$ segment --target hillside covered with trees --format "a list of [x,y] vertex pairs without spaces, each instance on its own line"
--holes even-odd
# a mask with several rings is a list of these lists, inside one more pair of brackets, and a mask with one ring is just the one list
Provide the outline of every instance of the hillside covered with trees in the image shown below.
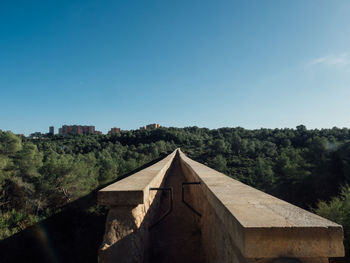
[[[125,131],[111,135],[55,136],[38,139],[21,138],[10,132],[0,132],[0,239],[4,239],[36,223],[57,213],[70,203],[88,194],[95,189],[111,182],[145,164],[179,147],[191,158],[203,163],[247,184],[304,208],[320,214],[343,225],[345,229],[347,251],[349,250],[350,212],[350,188],[346,185],[350,184],[350,129],[335,129],[307,130],[305,126],[301,125],[293,129],[265,129],[249,130],[241,128],[224,128],[211,130],[206,128],[191,127],[183,128],[162,128],[150,130]],[[103,212],[100,207],[95,206],[89,213]]]

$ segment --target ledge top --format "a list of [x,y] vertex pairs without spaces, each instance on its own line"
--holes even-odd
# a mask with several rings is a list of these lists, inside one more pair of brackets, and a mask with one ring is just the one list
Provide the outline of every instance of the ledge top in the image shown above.
[[268,228],[279,227],[283,228],[302,227],[319,227],[324,228],[333,227],[342,228],[340,225],[277,198],[244,184],[221,173],[189,158],[179,150],[180,158],[189,165],[212,194],[212,199],[216,206],[226,208],[244,228]]
[[201,190],[210,207],[214,210],[219,219],[221,227],[227,231],[234,241],[236,246],[244,257],[249,258],[272,258],[284,256],[289,257],[309,258],[312,257],[323,258],[344,256],[343,235],[343,231],[342,226],[263,192],[253,188],[229,177],[206,166],[190,159],[179,150],[179,155],[182,161],[186,165],[193,177],[192,179],[201,181]]
[[140,171],[110,185],[102,189],[98,193],[98,203],[102,205],[107,205],[111,206],[116,205],[131,205],[144,204],[148,197],[149,188],[155,186],[162,178],[166,172],[173,160],[177,151],[175,150],[165,158],[154,164]]

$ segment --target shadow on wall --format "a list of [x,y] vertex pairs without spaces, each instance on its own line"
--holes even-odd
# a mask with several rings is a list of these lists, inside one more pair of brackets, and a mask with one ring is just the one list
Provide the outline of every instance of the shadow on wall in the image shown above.
[[[107,238],[103,242],[101,249],[99,251],[99,262],[114,262],[123,263],[146,262],[158,263],[159,262],[168,262],[163,260],[154,260],[152,252],[152,245],[151,240],[152,230],[148,229],[150,225],[160,218],[163,212],[159,211],[160,203],[162,197],[168,200],[169,197],[164,192],[156,191],[153,200],[150,205],[149,208],[145,209],[145,204],[131,205],[110,207],[107,219],[107,228],[105,234]],[[161,188],[165,183],[166,178],[169,177],[174,166],[174,162],[173,161],[159,184]]]
[[[115,243],[109,246],[104,246],[99,252],[99,258],[100,262],[115,262],[122,263],[145,262],[149,262],[150,254],[150,234],[149,226],[158,216],[157,211],[159,207],[160,199],[162,192],[157,192],[150,206],[145,214],[143,213],[144,209],[143,205],[130,206],[110,208],[107,221],[110,221],[113,226],[109,230],[113,227],[113,234],[117,235],[118,237]],[[143,215],[141,224],[139,226],[135,219],[135,214],[139,214]],[[118,227],[113,224],[117,223]],[[164,179],[161,184],[163,186]]]
[[[88,209],[96,206],[97,200],[97,192],[107,185],[103,185],[93,191],[88,195],[78,199],[68,205],[60,212],[10,237],[0,241],[0,261],[8,263],[16,262],[57,263],[97,262],[97,255],[98,249],[102,242],[107,214],[107,209],[102,208],[97,212],[89,212]],[[118,181],[147,167],[161,160],[169,154],[164,154],[157,159],[152,161],[133,171],[120,177],[111,183]]]

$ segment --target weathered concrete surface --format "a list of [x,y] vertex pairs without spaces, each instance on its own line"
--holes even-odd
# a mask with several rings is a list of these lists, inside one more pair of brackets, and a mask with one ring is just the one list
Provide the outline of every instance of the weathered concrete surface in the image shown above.
[[[179,150],[175,158],[175,152],[156,164],[101,190],[98,196],[99,203],[110,206],[104,239],[99,255],[100,262],[160,262],[197,262],[220,263],[231,262],[244,263],[280,263],[284,262],[321,263],[327,262],[329,257],[344,257],[343,230],[341,226],[239,182],[204,165],[189,159]],[[148,227],[163,211],[165,207],[158,207],[160,195],[153,191],[149,191],[149,187],[161,187],[165,180],[165,185],[174,187],[174,212],[149,233]],[[182,180],[193,182],[200,182],[200,185],[190,185],[186,187],[188,199],[196,210],[201,213],[202,217],[188,217],[192,212],[180,202],[176,202],[175,197],[179,199],[179,188]],[[195,236],[187,235],[190,231]],[[153,241],[149,248],[149,240]]]
[[201,181],[200,187],[193,187],[191,193],[196,204],[203,215],[200,222],[202,233],[203,244],[205,248],[207,262],[245,262],[258,259],[263,262],[270,261],[274,258],[297,258],[302,262],[323,262],[329,257],[344,257],[343,236],[343,231],[341,226],[337,224],[246,185],[197,162],[190,159],[179,150],[182,170],[188,181]]
[[170,166],[174,157],[175,157],[176,151],[175,151],[162,160],[153,165],[134,174],[122,180],[108,186],[104,188],[98,192],[98,203],[102,205],[113,206],[123,205],[122,206],[128,205],[149,204],[150,200],[149,195],[149,187],[159,187],[167,170]]
[[[198,223],[199,217],[195,214],[187,207],[182,202],[182,182],[186,181],[179,164],[179,159],[175,157],[173,164],[169,170],[169,175],[167,175],[164,187],[173,187],[173,211],[161,222],[150,230],[150,252],[149,262],[156,263],[201,263],[206,262],[201,242],[201,232]],[[162,195],[160,203],[160,208],[156,217],[159,218],[169,209],[169,195]],[[189,196],[186,195],[186,201],[193,203]]]
[[129,206],[111,207],[107,217],[105,236],[104,237],[103,243],[99,251],[99,262],[108,262],[131,263],[144,262],[145,240],[147,228],[143,223],[145,216],[144,205],[141,204],[135,207]]
[[110,208],[107,219],[105,233],[103,242],[99,251],[99,262],[139,263],[144,261],[145,250],[148,250],[148,225],[157,209],[159,199],[156,191],[150,191],[150,187],[160,187],[169,168],[175,156],[176,150],[174,152],[155,164],[132,175],[122,180],[108,186],[98,192],[98,203],[104,205],[108,205]]

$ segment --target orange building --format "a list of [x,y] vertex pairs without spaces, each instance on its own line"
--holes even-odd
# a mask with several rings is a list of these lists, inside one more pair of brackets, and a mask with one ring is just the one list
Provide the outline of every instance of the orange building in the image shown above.
[[122,129],[115,127],[114,128],[110,128],[112,129],[107,133],[109,134],[113,134],[120,133],[120,130]]
[[155,124],[157,123],[154,124],[150,124],[139,128],[142,129],[146,129],[144,130],[151,129],[155,129],[160,127],[160,124]]

